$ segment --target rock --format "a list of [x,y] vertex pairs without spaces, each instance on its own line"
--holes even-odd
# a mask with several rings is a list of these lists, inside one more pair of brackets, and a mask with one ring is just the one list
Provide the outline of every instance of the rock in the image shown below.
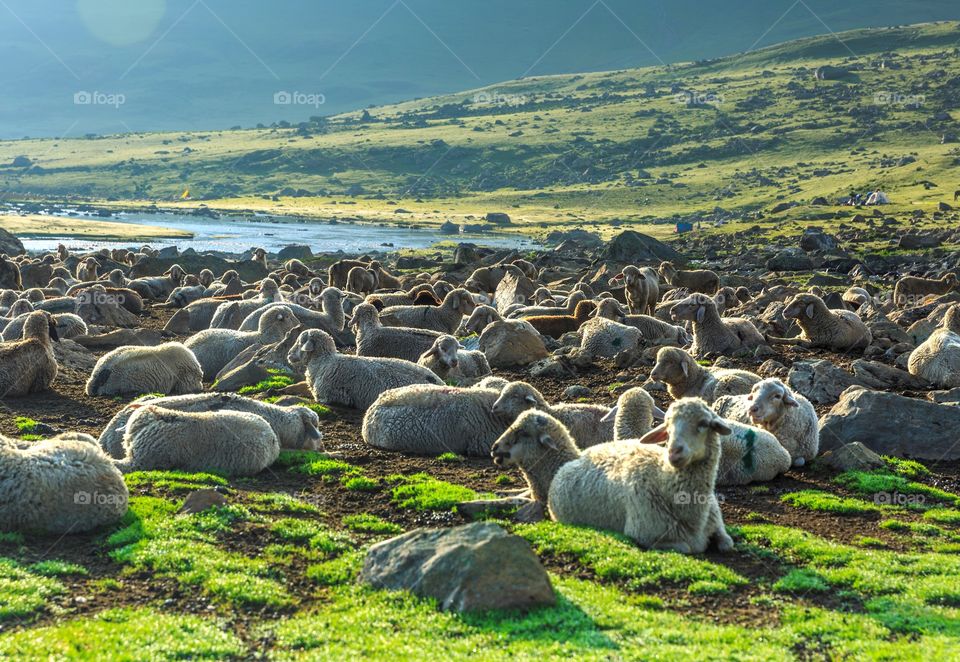
[[575,400],[582,398],[590,397],[592,395],[592,391],[588,388],[581,385],[576,384],[568,387],[563,392],[562,397],[567,400]]
[[543,504],[537,501],[531,501],[531,502],[518,508],[513,517],[514,521],[522,523],[535,523],[546,519],[546,514]]
[[601,258],[618,262],[635,263],[652,263],[666,260],[671,261],[682,261],[683,257],[674,249],[654,238],[628,229],[612,239],[602,251]]
[[792,388],[806,397],[815,404],[828,404],[836,402],[845,390],[854,385],[861,385],[855,377],[826,360],[796,361],[787,376],[787,382]]
[[434,267],[439,263],[435,260],[413,256],[399,256],[396,261],[396,268],[401,270],[408,269],[422,269]]
[[810,253],[817,251],[831,251],[837,249],[837,238],[828,234],[819,228],[807,228],[800,239],[800,248]]
[[765,378],[769,378],[776,377],[782,379],[786,377],[788,373],[786,366],[778,361],[772,359],[768,359],[761,364],[757,370],[757,374]]
[[953,207],[949,204],[942,201],[938,203],[938,209],[939,211],[948,212],[953,210]]
[[493,305],[502,315],[510,305],[517,303],[525,305],[529,303],[533,294],[538,287],[525,276],[514,273],[509,271],[499,283],[494,294]]
[[960,459],[960,446],[957,442],[957,431],[960,427],[960,407],[945,405],[889,393],[859,388],[852,388],[844,392],[840,400],[820,421],[821,450],[832,450],[850,442],[859,441],[880,455],[889,455],[935,461]]
[[73,340],[65,339],[58,342],[53,342],[53,349],[55,357],[61,369],[66,368],[82,372],[91,373],[97,362],[97,356],[90,351]]
[[528,323],[520,321],[497,321],[486,327],[480,336],[479,348],[485,355],[491,368],[507,368],[528,365],[540,359],[546,358],[548,354],[540,334]]
[[566,358],[561,356],[553,356],[537,361],[531,365],[530,370],[531,377],[536,378],[567,378],[577,375]]
[[9,256],[14,256],[24,254],[25,250],[21,241],[14,235],[0,227],[0,254],[5,254]]
[[852,442],[822,454],[817,461],[840,472],[851,471],[869,471],[885,467],[885,463],[880,456],[859,442]]
[[177,246],[167,246],[158,250],[157,257],[164,259],[171,258],[175,258],[179,256],[180,252]]
[[18,155],[12,160],[11,165],[12,167],[25,168],[30,168],[33,164],[32,160],[26,156],[22,155]]
[[482,258],[481,252],[474,243],[459,243],[454,252],[454,264],[460,266],[465,265],[469,266],[479,262]]
[[513,222],[508,214],[499,212],[490,212],[485,215],[485,220],[496,225],[509,225]]
[[828,200],[825,197],[819,196],[810,201],[810,205],[815,206],[825,206],[829,204]]
[[923,379],[913,375],[906,371],[877,362],[858,358],[851,366],[858,381],[866,387],[883,390],[897,389],[902,390],[919,390],[929,388],[930,384]]
[[766,268],[772,271],[805,271],[814,269],[814,265],[811,259],[799,249],[795,248],[789,248],[782,251],[767,261]]
[[793,203],[787,202],[782,202],[777,204],[772,208],[770,209],[770,213],[774,214],[781,213],[793,207]]
[[939,404],[955,404],[960,403],[960,386],[949,390],[941,390],[929,392],[926,394],[928,399]]
[[245,282],[255,282],[267,276],[267,270],[260,264],[251,260],[241,261],[229,261],[213,255],[188,255],[184,254],[174,258],[167,258],[147,257],[131,268],[130,277],[135,278],[147,276],[160,276],[172,266],[177,263],[189,274],[199,274],[202,269],[210,269],[216,276],[220,276],[226,271],[232,269],[236,270]]
[[227,500],[224,495],[219,492],[215,489],[202,489],[190,493],[186,498],[177,515],[183,515],[203,512],[215,507],[222,507],[228,504]]
[[817,67],[814,74],[817,80],[838,80],[843,79],[849,76],[851,72],[845,68],[828,65]]
[[118,347],[131,345],[138,346],[155,346],[163,343],[166,338],[158,331],[153,329],[137,328],[135,329],[117,329],[107,333],[82,336],[75,339],[77,343],[90,350],[101,351],[109,351]]
[[360,576],[362,582],[379,589],[408,590],[421,597],[435,599],[443,611],[470,612],[497,609],[524,609],[556,603],[556,597],[546,572],[526,541],[505,531],[497,524],[481,522],[448,529],[419,529],[372,546],[366,556]]
[[293,244],[283,247],[277,254],[277,259],[282,262],[285,262],[292,259],[302,260],[308,260],[313,258],[313,253],[311,248],[306,245],[297,245]]
[[439,230],[441,233],[449,235],[456,234],[459,232],[459,226],[449,221],[445,221],[440,227]]
[[[847,285],[848,280],[844,278],[821,273],[817,273],[807,280],[806,285],[809,287],[816,286],[825,287],[833,287]],[[837,291],[832,294],[838,294]],[[833,307],[828,304],[828,307]]]
[[940,246],[942,242],[940,238],[934,235],[926,234],[907,233],[899,238],[898,247],[902,249],[913,249],[934,248]]

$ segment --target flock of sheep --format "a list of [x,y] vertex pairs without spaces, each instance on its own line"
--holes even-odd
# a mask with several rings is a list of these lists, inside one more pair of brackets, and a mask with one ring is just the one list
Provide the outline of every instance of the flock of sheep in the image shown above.
[[[58,342],[130,329],[147,306],[176,310],[165,327],[171,341],[153,345],[122,344],[99,358],[85,385],[88,396],[140,396],[117,412],[98,438],[72,432],[34,443],[0,437],[0,529],[72,534],[113,522],[125,513],[128,494],[121,474],[139,470],[215,471],[230,476],[252,476],[272,465],[281,449],[323,449],[319,417],[308,406],[280,406],[233,393],[277,373],[287,375],[317,402],[364,411],[362,439],[372,447],[429,456],[446,452],[490,458],[499,466],[517,466],[529,485],[524,494],[557,520],[623,532],[644,546],[699,554],[713,541],[722,552],[731,548],[715,493],[716,487],[769,480],[816,457],[819,447],[818,417],[810,402],[779,379],[731,368],[704,367],[702,358],[758,355],[771,345],[791,344],[855,355],[876,344],[865,317],[880,308],[877,297],[857,286],[840,295],[781,286],[725,288],[713,271],[627,265],[618,273],[558,285],[523,258],[481,266],[459,284],[446,281],[443,273],[393,276],[378,261],[340,260],[321,275],[299,260],[269,266],[264,250],[252,255],[269,273],[257,282],[244,282],[236,271],[188,273],[176,264],[161,276],[129,279],[128,267],[156,253],[149,248],[77,257],[62,247],[54,254],[0,258],[0,398],[6,400],[56,388]],[[581,366],[602,359],[653,363],[649,383],[664,384],[672,402],[664,413],[643,385],[624,391],[614,406],[550,402],[528,382],[507,380],[492,373],[554,359]],[[910,372],[942,387],[960,386],[960,310],[939,305],[909,328],[918,340],[903,357]],[[958,284],[952,275],[941,279],[903,278],[886,309],[948,291]],[[92,502],[77,502],[79,492],[98,495]]]

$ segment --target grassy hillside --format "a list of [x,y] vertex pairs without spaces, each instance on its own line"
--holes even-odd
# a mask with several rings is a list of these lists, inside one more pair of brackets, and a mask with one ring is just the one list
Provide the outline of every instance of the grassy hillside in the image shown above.
[[[611,227],[606,222],[645,223],[678,215],[711,217],[719,207],[737,219],[784,201],[806,203],[821,195],[832,200],[851,190],[885,189],[895,204],[893,210],[935,205],[960,187],[960,143],[952,142],[960,131],[960,23],[940,23],[804,39],[738,56],[680,65],[577,75],[533,77],[458,94],[381,107],[292,126],[204,133],[143,133],[71,140],[31,140],[0,143],[0,186],[12,198],[76,196],[119,204],[197,205],[201,199],[211,207],[429,223],[468,219],[488,211],[508,211],[526,229],[558,225]],[[825,65],[848,70],[841,80],[816,80],[814,70]],[[27,156],[32,166],[11,166],[17,156]],[[177,201],[186,188],[194,200]]]

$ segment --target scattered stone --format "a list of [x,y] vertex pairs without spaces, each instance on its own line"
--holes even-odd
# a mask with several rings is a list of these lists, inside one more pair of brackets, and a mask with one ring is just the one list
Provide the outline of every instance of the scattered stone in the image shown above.
[[654,238],[634,231],[630,230],[621,233],[612,239],[602,251],[601,258],[618,262],[638,263],[664,261],[683,261],[682,257],[676,250]]
[[498,525],[483,522],[446,529],[417,529],[401,536],[373,545],[367,554],[360,576],[362,582],[379,589],[408,590],[421,597],[435,599],[443,611],[471,612],[495,609],[524,609],[556,603],[556,596],[544,569],[526,541],[519,537],[508,533]]
[[306,245],[288,245],[280,250],[277,254],[277,259],[282,262],[285,262],[292,259],[302,260],[308,260],[313,258],[313,253],[311,248]]
[[186,498],[177,515],[182,515],[193,514],[203,512],[215,507],[221,507],[226,506],[228,502],[224,495],[215,489],[202,489],[190,493]]
[[529,365],[548,356],[547,350],[539,333],[529,324],[520,324],[510,321],[499,321],[491,323],[482,333],[479,342],[479,349],[484,352],[490,366],[494,369]]
[[509,225],[513,222],[508,214],[500,212],[490,212],[485,215],[485,220],[496,225]]
[[24,254],[25,250],[23,244],[17,237],[6,230],[0,228],[0,253],[4,253],[10,256],[14,256]]
[[795,390],[815,404],[830,404],[836,402],[844,391],[853,385],[862,385],[855,377],[826,360],[806,360],[795,362],[789,372],[787,378],[787,383]]
[[576,384],[570,386],[565,389],[562,395],[563,398],[569,400],[575,400],[580,398],[589,397],[592,395],[592,391],[588,388],[584,386]]
[[766,268],[772,271],[806,271],[814,269],[813,261],[801,250],[797,248],[789,248],[780,252],[766,262]]
[[885,467],[885,463],[879,455],[859,442],[852,442],[822,454],[817,461],[840,472],[851,471],[869,471]]

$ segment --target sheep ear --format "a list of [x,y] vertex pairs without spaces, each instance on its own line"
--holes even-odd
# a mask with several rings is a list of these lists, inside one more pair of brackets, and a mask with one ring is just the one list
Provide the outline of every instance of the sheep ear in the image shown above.
[[619,408],[617,404],[611,408],[609,412],[603,416],[600,420],[600,422],[605,423],[611,422],[615,420]]
[[460,303],[459,299],[454,299],[452,303],[454,311],[455,310],[459,310],[460,308]]
[[666,415],[664,411],[655,405],[654,404],[653,411],[653,416],[654,420],[664,421]]
[[710,422],[709,426],[711,430],[721,435],[728,435],[732,433],[732,428],[723,420],[718,418]]
[[688,363],[685,362],[681,363],[681,368],[683,373],[685,377],[689,377],[689,368]]
[[784,392],[783,397],[783,401],[787,406],[794,407],[799,407],[799,402],[788,392]]
[[531,404],[537,404],[537,402],[536,398],[532,395],[527,395],[524,397],[525,401]]
[[306,425],[305,430],[307,438],[317,440],[322,439],[322,434],[317,428],[312,425]]
[[540,445],[553,450],[559,450],[559,447],[555,440],[547,433],[543,433],[538,436],[538,442]]
[[669,434],[665,424],[661,424],[651,430],[642,437],[640,438],[639,442],[645,444],[656,444],[665,441],[669,438]]
[[300,352],[304,353],[313,351],[314,347],[314,342],[311,340],[307,340],[300,348]]
[[806,306],[805,313],[807,317],[812,319],[814,316],[814,306],[811,302],[807,307]]
[[696,315],[696,319],[697,323],[703,323],[705,316],[705,306],[701,305],[698,309]]

